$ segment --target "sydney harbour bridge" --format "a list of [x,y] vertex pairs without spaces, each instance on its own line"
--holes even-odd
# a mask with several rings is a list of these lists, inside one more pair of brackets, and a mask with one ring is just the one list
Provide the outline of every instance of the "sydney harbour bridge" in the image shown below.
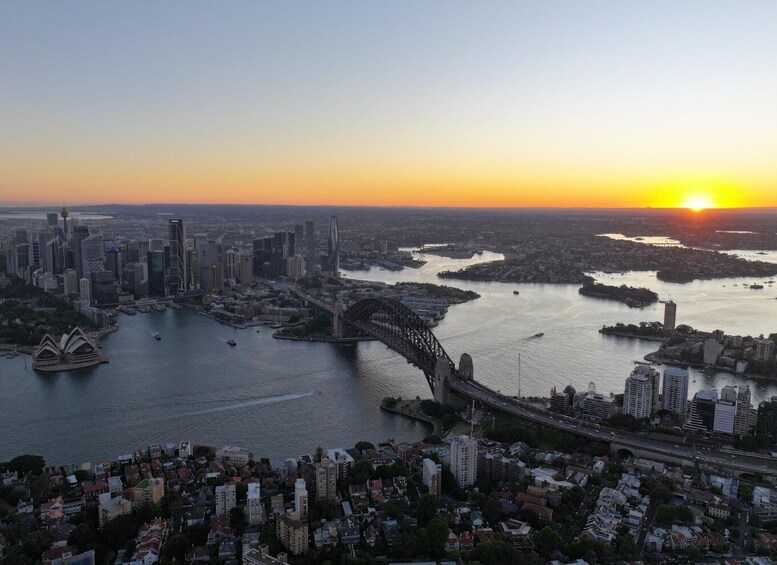
[[484,407],[520,418],[536,425],[555,429],[579,436],[586,441],[608,442],[614,455],[641,457],[676,464],[711,469],[724,469],[738,475],[777,474],[777,459],[765,456],[741,453],[699,452],[694,444],[682,444],[650,439],[641,435],[606,428],[601,425],[551,414],[514,397],[506,396],[474,380],[473,359],[466,353],[462,354],[458,368],[423,319],[402,303],[392,299],[376,297],[359,300],[346,309],[341,303],[332,306],[309,295],[299,289],[291,289],[311,307],[324,312],[333,318],[333,335],[345,341],[362,336],[368,336],[378,340],[405,358],[423,373],[436,401],[442,404],[464,405],[474,400]]

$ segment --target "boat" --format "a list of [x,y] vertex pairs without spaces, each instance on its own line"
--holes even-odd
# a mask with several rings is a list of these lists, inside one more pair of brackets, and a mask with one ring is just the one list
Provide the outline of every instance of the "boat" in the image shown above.
[[280,323],[276,323],[269,326],[273,329],[280,329],[284,327],[284,324]]
[[651,363],[646,361],[634,360],[633,363],[639,365],[644,365],[648,366],[652,364]]
[[161,335],[157,332],[151,335],[158,341],[162,339]]
[[236,344],[235,340],[231,339],[229,339],[228,341],[227,339],[227,344],[231,346],[236,346]]
[[513,292],[514,295],[519,295],[519,291],[516,290],[514,291]]
[[753,284],[748,288],[752,289],[757,290],[763,289],[765,287],[761,284]]
[[534,337],[540,337],[544,336],[544,332],[539,332],[535,334],[534,333]]

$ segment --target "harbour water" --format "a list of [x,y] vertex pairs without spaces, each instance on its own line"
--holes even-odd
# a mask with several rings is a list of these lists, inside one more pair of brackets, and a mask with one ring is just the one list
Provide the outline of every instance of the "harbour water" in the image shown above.
[[[429,391],[422,373],[377,341],[348,346],[272,340],[270,328],[237,330],[185,310],[119,317],[121,329],[101,342],[111,362],[85,371],[53,375],[35,374],[22,356],[0,360],[0,431],[0,461],[22,453],[41,453],[50,463],[71,463],[112,458],[152,443],[185,440],[216,445],[238,444],[275,461],[313,451],[318,447],[349,446],[360,440],[418,440],[430,431],[426,425],[380,411],[379,404],[384,396],[429,397]],[[656,348],[654,343],[600,335],[597,330],[604,324],[662,320],[662,304],[633,310],[620,303],[580,296],[575,285],[510,284],[439,279],[435,274],[477,262],[501,259],[489,251],[466,260],[419,254],[428,263],[419,269],[347,273],[349,277],[387,282],[414,281],[446,284],[479,292],[481,299],[452,307],[434,332],[454,361],[464,352],[472,354],[477,379],[506,394],[519,394],[518,354],[522,364],[521,394],[547,396],[551,388],[572,384],[578,391],[593,381],[600,392],[622,392],[624,381],[638,359]],[[755,335],[776,332],[777,288],[750,290],[742,285],[763,281],[732,279],[675,284],[658,281],[653,272],[596,275],[600,282],[648,287],[678,304],[677,322],[708,330],[720,328],[731,334]],[[724,373],[709,376],[693,370],[690,391],[749,382],[755,403],[777,393],[777,381],[744,378]],[[159,331],[161,342],[151,336]],[[234,338],[237,347],[226,344]]]

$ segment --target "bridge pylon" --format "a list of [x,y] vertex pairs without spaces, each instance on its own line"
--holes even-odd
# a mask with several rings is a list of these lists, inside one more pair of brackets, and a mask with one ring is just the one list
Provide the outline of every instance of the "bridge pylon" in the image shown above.
[[332,332],[335,338],[341,338],[345,337],[346,332],[345,325],[343,317],[344,313],[344,307],[342,302],[338,301],[335,305],[333,319],[333,323]]

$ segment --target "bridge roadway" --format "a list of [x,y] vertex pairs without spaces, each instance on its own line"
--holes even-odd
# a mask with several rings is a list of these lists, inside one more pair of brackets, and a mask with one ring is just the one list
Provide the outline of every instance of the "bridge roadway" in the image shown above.
[[584,421],[567,419],[530,408],[475,381],[455,380],[448,381],[449,390],[516,417],[541,425],[614,445],[621,449],[629,449],[635,456],[650,458],[653,454],[656,460],[674,462],[680,460],[742,473],[757,474],[777,474],[777,459],[761,455],[718,451],[698,450],[692,445],[683,445],[678,437],[678,443],[655,440],[639,435],[611,429]]
[[305,301],[319,309],[325,312],[331,316],[334,315],[334,310],[332,306],[324,302],[313,297],[297,287],[293,286],[288,286],[289,290],[296,295],[302,300]]

